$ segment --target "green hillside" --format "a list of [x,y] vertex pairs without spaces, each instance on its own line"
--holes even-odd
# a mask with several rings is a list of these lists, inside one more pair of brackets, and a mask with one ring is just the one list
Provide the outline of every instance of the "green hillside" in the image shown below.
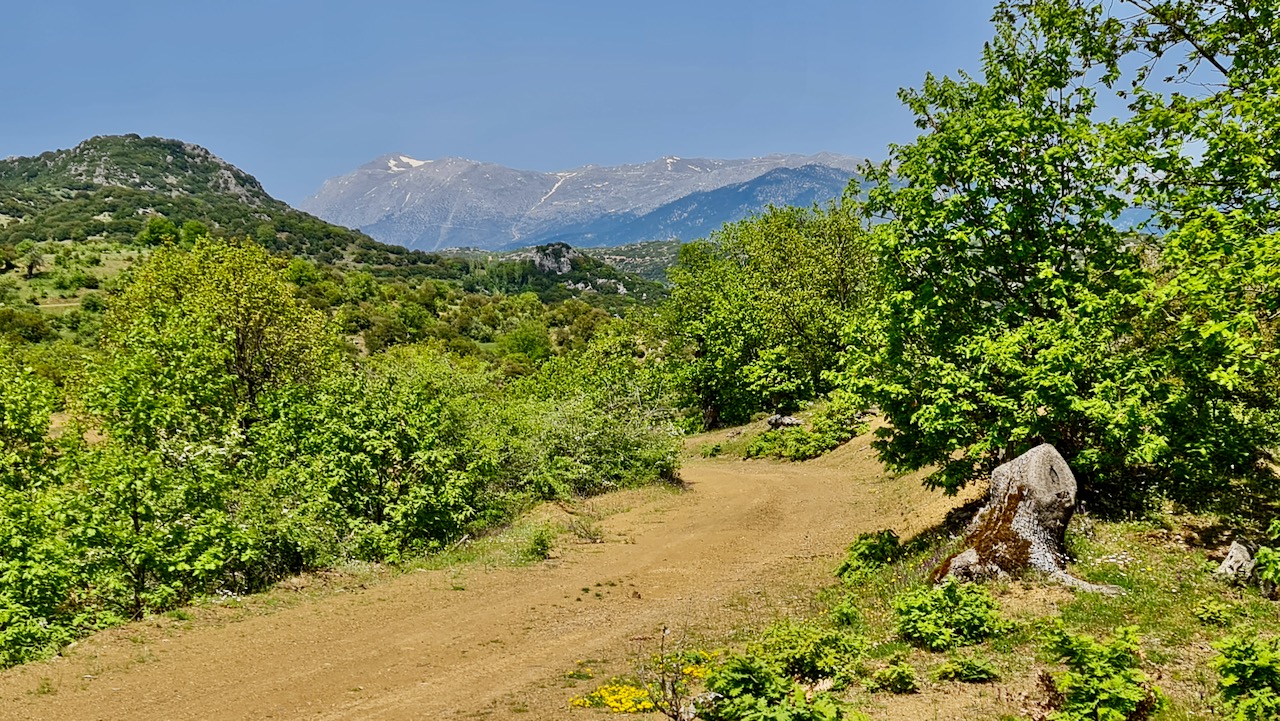
[[183,141],[133,135],[92,137],[71,149],[46,152],[38,156],[0,159],[0,264],[6,247],[12,249],[25,242],[97,240],[125,244],[133,242],[152,217],[163,216],[179,227],[190,220],[205,223],[216,236],[252,236],[270,250],[330,263],[355,262],[366,265],[417,268],[424,274],[439,277],[459,277],[463,269],[436,256],[381,244],[358,232],[324,222],[271,197],[256,179],[201,147]]
[[682,241],[678,239],[671,239],[627,244],[613,247],[590,248],[583,250],[593,257],[622,271],[636,274],[647,279],[666,283],[668,270],[676,264]]

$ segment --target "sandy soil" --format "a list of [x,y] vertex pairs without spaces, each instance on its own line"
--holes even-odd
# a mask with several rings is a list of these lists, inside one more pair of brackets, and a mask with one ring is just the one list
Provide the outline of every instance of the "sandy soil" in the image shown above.
[[348,593],[330,594],[230,622],[175,624],[143,621],[84,640],[58,659],[0,672],[0,719],[437,719],[474,718],[562,719],[595,715],[568,708],[568,698],[595,685],[566,679],[579,660],[600,660],[601,672],[624,672],[666,624],[694,637],[722,638],[738,626],[761,624],[777,614],[803,608],[815,587],[830,582],[830,571],[855,533],[887,527],[909,534],[937,523],[958,501],[921,489],[918,476],[889,477],[874,460],[864,436],[824,459],[802,464],[696,459],[682,473],[689,490],[677,496],[650,493],[645,503],[602,520],[609,543],[576,544],[566,535],[561,557],[531,567],[432,571],[399,575]]

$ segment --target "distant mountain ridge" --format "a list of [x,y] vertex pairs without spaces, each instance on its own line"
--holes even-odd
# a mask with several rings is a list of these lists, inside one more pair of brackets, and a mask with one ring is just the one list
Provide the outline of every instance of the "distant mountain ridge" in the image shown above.
[[610,246],[651,240],[700,238],[726,222],[737,220],[771,205],[808,205],[840,196],[862,160],[830,153],[813,155],[773,155],[742,160],[666,157],[644,164],[613,166],[590,165],[554,173],[521,170],[459,158],[419,160],[401,153],[379,157],[348,174],[330,179],[299,207],[328,221],[360,230],[381,241],[428,250],[452,247],[506,249],[560,241],[576,246]]

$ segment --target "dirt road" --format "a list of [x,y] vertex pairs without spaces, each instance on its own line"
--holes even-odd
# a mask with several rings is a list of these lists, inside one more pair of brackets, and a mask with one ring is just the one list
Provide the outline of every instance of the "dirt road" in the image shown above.
[[609,543],[576,545],[566,538],[562,557],[533,567],[421,572],[397,576],[352,593],[330,595],[236,621],[162,628],[144,622],[89,638],[54,660],[0,673],[0,719],[96,720],[179,719],[563,719],[593,715],[568,708],[568,697],[592,689],[592,681],[575,685],[565,677],[583,659],[605,659],[600,672],[625,672],[638,649],[663,626],[714,636],[803,604],[809,589],[825,582],[850,539],[859,532],[891,526],[903,534],[935,524],[956,501],[921,489],[916,475],[895,479],[885,475],[861,437],[829,457],[805,464],[711,460],[690,461],[682,472],[689,490],[678,496],[649,495],[646,503],[603,520]]

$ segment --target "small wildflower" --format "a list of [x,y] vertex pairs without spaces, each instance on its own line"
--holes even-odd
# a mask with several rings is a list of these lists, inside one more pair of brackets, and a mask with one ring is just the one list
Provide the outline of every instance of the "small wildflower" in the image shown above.
[[630,683],[616,681],[603,685],[587,695],[570,698],[570,706],[577,708],[606,708],[615,713],[645,713],[655,711],[656,709],[646,690]]

